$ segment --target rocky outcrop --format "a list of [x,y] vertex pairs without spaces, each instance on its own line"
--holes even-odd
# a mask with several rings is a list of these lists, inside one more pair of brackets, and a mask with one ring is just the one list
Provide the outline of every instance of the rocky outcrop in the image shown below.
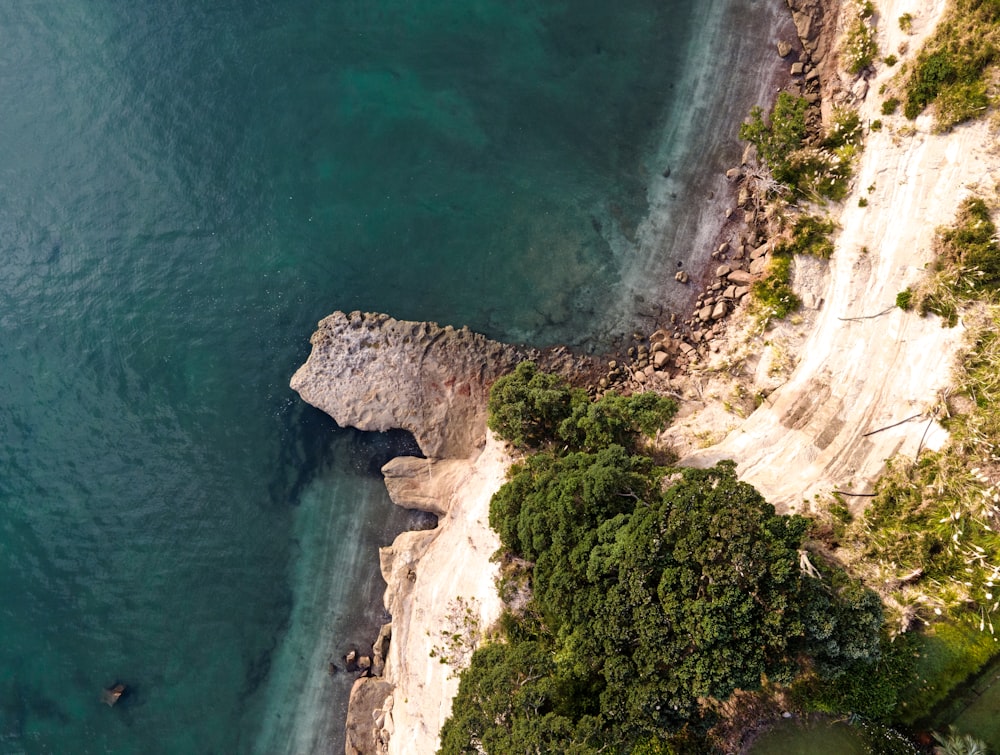
[[[311,339],[312,351],[307,361],[292,375],[291,386],[304,400],[333,417],[338,424],[367,431],[410,430],[427,458],[469,459],[485,446],[487,394],[493,382],[526,358],[536,362],[543,371],[559,373],[576,385],[597,383],[602,361],[561,347],[534,349],[500,343],[465,328],[442,327],[434,323],[397,320],[385,314],[336,311],[321,321]],[[417,503],[411,508],[425,508]]]
[[439,327],[436,323],[400,321],[383,314],[335,312],[321,321],[311,339],[312,351],[306,363],[294,374],[290,385],[309,403],[331,415],[338,424],[369,431],[382,431],[399,428],[411,431],[424,454],[432,458],[468,458],[476,454],[485,444],[486,400],[490,384],[527,355],[514,347],[493,341],[466,328]]
[[805,52],[815,65],[822,66],[831,60],[837,40],[836,28],[842,4],[841,0],[786,0],[792,15],[800,42]]
[[396,457],[384,465],[381,470],[391,499],[395,504],[405,508],[429,512],[439,516],[446,514],[448,509],[448,499],[441,496],[440,490],[454,487],[453,479],[465,473],[467,466],[464,460],[442,459],[426,459],[415,457]]

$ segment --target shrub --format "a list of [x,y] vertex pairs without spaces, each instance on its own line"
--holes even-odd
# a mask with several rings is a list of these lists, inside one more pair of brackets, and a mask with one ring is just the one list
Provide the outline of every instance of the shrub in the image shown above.
[[755,106],[751,109],[749,120],[740,126],[739,137],[755,145],[760,156],[771,169],[774,176],[779,181],[793,185],[792,176],[788,164],[788,155],[800,148],[807,133],[805,115],[809,103],[805,98],[793,96],[786,92],[781,92],[776,101],[768,122],[764,121],[762,108]]
[[800,215],[794,222],[790,239],[779,244],[775,251],[776,255],[807,254],[824,259],[831,258],[835,246],[829,236],[835,231],[837,226],[833,220],[809,215]]
[[891,54],[882,59],[886,66],[891,67],[895,66],[898,61],[897,55]]
[[900,103],[899,99],[895,97],[891,97],[883,102],[881,108],[882,115],[891,115],[895,113]]
[[805,146],[805,139],[807,135],[806,114],[809,104],[806,99],[781,92],[767,122],[760,107],[752,108],[749,119],[740,127],[740,137],[756,146],[759,155],[769,168],[775,180],[795,190],[798,194],[818,199],[824,197],[838,201],[846,197],[853,159],[861,147],[861,124],[858,112],[843,107],[835,111],[831,128],[818,147]]
[[971,272],[976,289],[995,288],[1000,284],[1000,248],[996,236],[997,230],[986,204],[981,198],[972,197],[965,200],[959,209],[954,226],[940,232],[939,265],[960,267]]
[[865,197],[861,197],[858,201],[858,206],[862,208],[867,207],[868,205],[868,199]]
[[866,0],[866,2],[855,2],[855,17],[850,23],[845,39],[843,57],[847,70],[853,74],[858,74],[871,65],[878,53],[875,30],[870,21],[874,11],[872,4]]
[[989,73],[1000,61],[1000,5],[992,0],[954,0],[949,10],[921,51],[905,82],[906,101],[903,113],[910,119],[916,118],[928,105],[936,104],[936,124],[942,130],[980,115],[989,106],[988,89]]
[[877,118],[876,120],[872,121],[870,125],[870,130],[874,132],[882,131],[883,126],[883,122]]
[[903,32],[909,33],[912,29],[912,24],[913,18],[912,14],[908,13],[904,13],[898,18],[899,27]]
[[751,294],[753,298],[755,311],[762,320],[782,319],[800,308],[801,302],[790,286],[791,256],[774,252],[766,276],[751,285]]
[[897,307],[905,311],[911,310],[912,306],[913,293],[911,289],[907,288],[897,294],[895,302]]

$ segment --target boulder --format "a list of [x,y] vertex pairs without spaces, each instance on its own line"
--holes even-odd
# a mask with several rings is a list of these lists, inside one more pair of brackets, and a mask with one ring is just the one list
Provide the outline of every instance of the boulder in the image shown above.
[[788,41],[782,40],[777,43],[777,50],[779,57],[784,58],[790,54],[792,50],[792,46]]
[[686,284],[689,280],[689,276],[686,272],[682,271],[678,271],[675,275],[675,280],[682,283],[682,284]]
[[720,319],[726,315],[727,311],[727,307],[725,301],[718,301],[715,305],[711,313],[711,319],[716,320]]
[[378,750],[379,728],[376,728],[376,715],[383,710],[387,699],[391,696],[393,688],[390,683],[371,677],[364,677],[356,681],[351,690],[346,724],[345,755],[374,755]]
[[730,273],[732,269],[729,265],[722,265],[717,268],[715,273],[717,277],[723,278]]
[[664,351],[659,351],[654,354],[653,359],[653,366],[657,369],[663,369],[669,361],[669,355]]
[[753,260],[752,259],[749,269],[749,273],[755,276],[763,273],[766,269],[770,258],[767,256],[763,256]]
[[703,322],[707,322],[711,319],[713,310],[713,305],[706,305],[699,310],[698,315],[698,319]]
[[732,283],[738,286],[742,286],[750,284],[753,280],[753,275],[746,271],[740,270],[734,270],[728,274],[727,279]]

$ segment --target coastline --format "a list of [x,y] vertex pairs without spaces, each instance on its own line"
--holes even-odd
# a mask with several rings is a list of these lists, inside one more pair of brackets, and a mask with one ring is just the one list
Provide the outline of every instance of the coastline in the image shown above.
[[[462,344],[452,354],[470,356],[480,367],[473,376],[463,379],[463,358],[437,358],[422,350],[417,358],[399,356],[400,340],[372,332],[346,349],[331,346],[322,332],[327,321],[336,318],[343,331],[395,325],[389,316],[334,313],[313,336],[313,352],[291,381],[304,399],[331,415],[338,423],[364,430],[408,429],[430,461],[398,457],[383,468],[391,498],[396,504],[438,514],[437,528],[404,533],[380,553],[381,572],[386,582],[383,604],[392,618],[375,639],[370,658],[381,675],[364,675],[355,682],[348,708],[346,753],[407,753],[436,751],[440,728],[448,716],[462,662],[444,656],[439,640],[444,628],[455,628],[457,613],[476,615],[466,641],[471,649],[497,620],[502,609],[495,582],[497,566],[489,561],[499,544],[488,524],[488,505],[513,460],[485,428],[485,395],[494,377],[481,368],[485,363],[499,374],[521,359],[530,356],[546,368],[593,386],[607,369],[601,361],[571,354],[563,346],[541,352],[495,344],[467,331],[423,323],[404,323],[408,335],[436,345],[456,341]],[[714,172],[703,171],[699,181],[678,171],[663,177],[663,185],[651,187],[651,210],[641,230],[640,254],[653,258],[679,242],[701,250],[701,270],[690,267],[693,286],[682,285],[673,280],[674,267],[662,278],[650,275],[641,283],[668,300],[653,319],[664,326],[674,308],[684,316],[710,279],[720,239],[735,239],[747,228],[742,212],[733,211],[737,188],[725,170],[738,160],[742,145],[729,133],[715,136]],[[775,52],[777,41],[796,42],[795,26],[783,2],[771,2],[785,23],[765,43],[741,44],[741,56],[752,46],[773,61],[764,73],[754,76],[755,91],[741,94],[750,104],[769,99],[780,85],[789,83],[788,62]],[[669,189],[672,182],[704,195],[699,212],[692,211],[684,224],[668,228],[671,219],[665,205],[677,198]],[[697,128],[702,118],[714,119],[728,94],[715,92],[712,106],[687,113],[674,127]],[[643,295],[634,287],[646,266],[635,264],[630,270],[639,277],[623,287],[629,305],[642,317]],[[688,71],[692,95],[703,96],[712,89],[711,77],[692,66]],[[713,48],[724,28],[718,23],[695,42]],[[442,428],[463,427],[461,440],[441,438]],[[329,359],[336,363],[343,352],[350,356],[351,366],[328,369]],[[359,356],[383,365],[370,373],[357,361]],[[393,377],[386,378],[384,355],[391,355]],[[446,409],[427,414],[426,405]],[[746,65],[738,55],[731,65]],[[449,403],[458,395],[462,408]],[[667,294],[680,295],[680,306]],[[480,408],[470,411],[467,399]]]
[[[793,362],[774,372],[774,347],[756,334],[744,308],[736,310],[711,354],[682,381],[669,381],[693,404],[702,405],[660,438],[686,451],[681,462],[704,467],[724,458],[737,458],[740,477],[756,486],[781,511],[804,511],[812,497],[836,489],[869,493],[887,458],[898,452],[913,453],[925,423],[906,425],[869,438],[865,432],[916,412],[927,414],[949,382],[952,364],[961,347],[962,328],[944,329],[937,320],[894,309],[877,318],[853,320],[891,307],[896,293],[915,281],[930,258],[934,228],[950,220],[961,194],[975,184],[993,188],[1000,178],[1000,163],[989,147],[988,125],[975,122],[946,135],[933,134],[928,115],[918,119],[912,134],[903,116],[885,117],[887,128],[868,134],[849,196],[833,213],[841,227],[831,261],[797,260],[792,284],[813,304],[799,324],[781,323],[766,335],[792,355]],[[439,456],[417,462],[404,476],[387,464],[387,483],[395,503],[434,511],[441,517],[436,530],[405,533],[380,554],[386,585],[385,605],[394,618],[383,678],[356,683],[356,689],[383,684],[368,701],[352,698],[351,716],[359,727],[353,745],[350,732],[347,752],[432,752],[458,683],[451,664],[442,661],[435,635],[455,620],[455,599],[471,602],[478,632],[487,629],[502,609],[494,585],[495,565],[489,561],[497,543],[487,521],[489,498],[502,482],[511,460],[496,441],[486,434],[471,454]],[[880,117],[876,86],[895,71],[882,70],[862,88],[844,88],[845,81],[824,81],[823,113],[838,96],[854,97],[866,123]],[[725,410],[721,397],[736,384],[766,389],[767,401],[744,419]],[[879,42],[883,50],[898,48],[901,35],[890,20],[915,9],[913,1],[889,0],[880,4]],[[942,13],[943,3],[920,3],[917,33],[908,37],[913,52]],[[945,441],[945,431],[933,422],[934,431],[921,443],[932,447]],[[742,373],[734,378],[727,361],[742,352]],[[371,419],[355,417],[350,423],[365,430]],[[828,51],[838,30],[825,29]],[[490,377],[480,374],[478,388],[486,390]],[[720,441],[707,448],[697,448],[708,437]],[[827,72],[836,63],[824,55]]]
[[[940,392],[948,388],[954,362],[962,347],[963,327],[945,328],[936,316],[923,317],[894,307],[896,294],[919,279],[932,258],[935,229],[950,222],[961,199],[975,187],[992,191],[1000,178],[1000,166],[986,122],[972,122],[945,134],[934,133],[930,114],[910,123],[902,115],[882,116],[878,86],[896,72],[883,67],[866,86],[858,103],[863,123],[884,120],[883,130],[868,132],[850,193],[834,216],[840,227],[830,261],[798,258],[793,273],[793,286],[818,308],[804,311],[801,324],[781,323],[766,334],[754,336],[748,318],[733,323],[723,349],[697,376],[698,389],[706,395],[730,395],[742,379],[746,391],[767,391],[765,402],[744,420],[690,394],[703,408],[667,432],[664,439],[685,450],[681,462],[704,467],[724,458],[738,459],[738,473],[782,511],[808,511],[813,497],[839,490],[857,494],[869,494],[887,459],[898,453],[914,455],[918,447],[940,447],[948,434],[932,417]],[[912,2],[889,0],[879,5],[885,22],[879,28],[881,50],[896,50],[905,39],[912,55],[943,13],[943,3],[922,3],[914,33],[908,36],[892,26],[892,19],[915,9]],[[867,432],[915,414],[924,419],[871,435]],[[732,378],[733,354],[745,360],[740,377]],[[707,448],[698,448],[700,436],[720,440]],[[859,511],[865,498],[854,496],[850,503]]]

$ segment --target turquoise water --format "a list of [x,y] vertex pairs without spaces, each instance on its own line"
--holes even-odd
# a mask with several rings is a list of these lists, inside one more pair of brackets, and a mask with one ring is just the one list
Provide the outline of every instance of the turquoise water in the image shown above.
[[[341,747],[340,717],[350,679],[326,675],[326,660],[370,639],[382,620],[376,547],[417,521],[390,505],[377,472],[380,464],[412,443],[402,435],[370,436],[339,429],[287,389],[316,321],[333,309],[385,310],[397,316],[469,325],[497,337],[544,343],[602,338],[697,249],[670,246],[676,231],[694,223],[685,192],[705,189],[695,178],[732,160],[731,134],[747,103],[736,100],[729,115],[687,95],[734,79],[736,68],[707,73],[690,46],[714,21],[734,30],[698,53],[735,60],[746,78],[758,77],[767,34],[754,34],[746,10],[766,29],[781,0],[647,0],[555,2],[344,0],[36,0],[0,4],[0,744],[0,752],[153,753],[307,752]],[[99,703],[100,689],[120,679],[132,693],[113,710]],[[687,163],[685,149],[707,133],[692,116],[711,121],[711,137]]]

